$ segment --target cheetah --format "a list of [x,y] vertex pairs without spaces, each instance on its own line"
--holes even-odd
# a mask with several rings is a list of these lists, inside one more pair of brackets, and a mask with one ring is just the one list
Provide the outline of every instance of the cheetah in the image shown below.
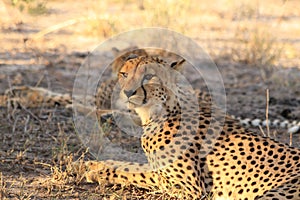
[[[84,163],[86,181],[91,182],[97,182],[101,184],[113,184],[134,185],[145,189],[165,191],[183,199],[273,199],[300,199],[300,150],[278,142],[270,138],[261,136],[246,129],[216,106],[204,101],[198,102],[195,92],[185,84],[183,84],[179,73],[185,61],[181,60],[170,64],[150,56],[136,56],[127,60],[119,71],[118,80],[121,88],[122,98],[127,104],[129,109],[134,109],[140,118],[143,129],[141,140],[142,147],[149,162],[144,164],[111,160],[103,161],[88,161]],[[74,166],[79,167],[75,162]]]

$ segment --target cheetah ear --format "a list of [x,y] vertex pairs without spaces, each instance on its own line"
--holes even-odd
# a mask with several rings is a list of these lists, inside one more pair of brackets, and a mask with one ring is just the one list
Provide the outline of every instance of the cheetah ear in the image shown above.
[[171,68],[178,71],[182,71],[183,65],[184,64],[186,60],[184,59],[180,59],[182,60],[176,61],[171,63],[170,66]]
[[117,56],[120,52],[120,50],[118,48],[114,47],[113,46],[112,51],[115,57],[117,57]]
[[133,59],[138,57],[139,56],[135,54],[131,54],[123,59],[125,61],[129,61],[127,60]]

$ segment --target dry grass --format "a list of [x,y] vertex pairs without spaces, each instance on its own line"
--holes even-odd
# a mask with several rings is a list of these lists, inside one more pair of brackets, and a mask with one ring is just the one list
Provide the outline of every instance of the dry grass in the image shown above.
[[31,15],[36,16],[46,14],[48,13],[48,9],[46,5],[46,1],[44,0],[10,0],[11,5],[19,9],[19,11],[27,13]]
[[143,10],[145,21],[144,27],[150,26],[151,27],[155,26],[160,27],[170,28],[176,31],[183,33],[187,33],[187,29],[188,29],[190,24],[188,18],[185,18],[192,9],[192,4],[190,0],[186,1],[175,1],[163,0],[159,0],[154,3],[150,0],[144,0],[143,6]]
[[113,17],[102,16],[98,16],[90,20],[89,18],[87,21],[88,27],[86,31],[87,35],[95,37],[104,37],[106,38],[115,34],[118,33],[118,25],[116,21],[116,20],[113,19]]
[[261,26],[250,27],[248,26],[241,26],[243,27],[238,27],[235,33],[236,43],[231,49],[232,59],[235,61],[243,63],[252,66],[258,66],[263,68],[266,67],[271,67],[278,63],[282,53],[283,49],[283,45],[278,42],[275,36],[267,29]]
[[246,1],[248,0],[244,1],[236,2],[232,1],[234,5],[233,6],[234,10],[236,10],[236,12],[234,12],[233,19],[233,20],[238,21],[255,19],[259,14],[259,2],[257,1]]
[[[58,199],[75,198],[100,199],[177,199],[174,197],[171,198],[167,193],[154,193],[131,186],[127,187],[118,185],[113,186],[109,185],[87,184],[84,180],[84,169],[83,164],[84,160],[92,159],[86,148],[82,147],[74,133],[74,127],[71,121],[64,121],[61,114],[66,112],[63,108],[47,109],[31,109],[32,118],[24,108],[20,110],[10,110],[10,120],[12,121],[10,129],[14,129],[14,141],[18,141],[21,143],[11,148],[9,144],[4,143],[0,152],[0,167],[6,172],[0,174],[0,195],[1,199],[8,199],[13,198],[22,199],[38,199],[45,198]],[[9,174],[4,166],[14,169],[17,173]],[[74,167],[74,162],[81,164],[78,168]],[[42,116],[45,117],[46,121],[38,119]],[[2,151],[7,151],[6,155],[2,155]],[[3,133],[4,137],[10,133]]]
[[[100,1],[90,2],[92,7],[91,10],[87,16],[83,16],[65,21],[47,28],[34,35],[33,38],[40,38],[52,32],[72,27],[80,27],[80,33],[90,37],[103,38],[108,38],[123,31],[127,31],[130,29],[144,27],[161,27],[168,28],[183,33],[187,33],[188,28],[190,28],[191,24],[186,16],[192,11],[192,3],[189,1],[179,1],[159,0],[154,3],[148,0],[143,0],[138,3],[128,1],[127,4],[121,1],[117,1],[113,2],[109,1]],[[144,19],[141,21],[127,21],[127,16],[121,13],[122,17],[118,17],[113,13],[109,13],[106,11],[112,7],[123,7],[125,8],[132,7],[134,14],[137,18]]]
[[0,172],[0,199],[4,199],[7,195],[7,184],[4,179],[3,174],[4,173]]

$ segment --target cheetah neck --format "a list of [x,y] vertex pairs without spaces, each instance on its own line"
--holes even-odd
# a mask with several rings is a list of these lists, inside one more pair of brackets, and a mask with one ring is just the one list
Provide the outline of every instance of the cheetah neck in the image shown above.
[[147,125],[152,122],[153,119],[163,115],[166,114],[166,110],[160,105],[153,105],[155,106],[151,106],[141,107],[135,108],[136,113],[138,114],[141,120],[143,126]]
[[136,113],[138,114],[142,122],[143,126],[147,125],[153,121],[159,119],[165,119],[169,116],[172,116],[180,114],[186,112],[190,105],[197,105],[197,100],[190,92],[178,90],[179,91],[172,92],[172,95],[169,95],[166,101],[166,102],[159,104],[155,104],[150,106],[146,106],[135,108]]

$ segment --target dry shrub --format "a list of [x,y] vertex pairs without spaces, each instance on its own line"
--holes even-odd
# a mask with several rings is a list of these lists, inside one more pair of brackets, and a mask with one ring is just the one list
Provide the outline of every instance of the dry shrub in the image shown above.
[[22,12],[25,12],[31,15],[35,15],[34,16],[38,15],[47,14],[48,13],[48,9],[46,6],[46,1],[42,0],[10,0],[11,5],[17,8]]
[[283,45],[278,42],[275,36],[274,36],[266,29],[262,27],[257,26],[253,28],[249,27],[237,27],[235,34],[235,43],[231,49],[231,55],[233,60],[239,62],[244,63],[249,65],[265,67],[270,66],[274,66],[280,58],[283,49]]
[[90,36],[102,38],[102,37],[106,38],[118,33],[118,25],[117,20],[114,19],[114,17],[106,15],[104,16],[99,15],[97,16],[88,18],[86,22],[87,26],[85,33],[86,34]]
[[146,26],[155,26],[169,28],[183,33],[187,31],[188,27],[187,28],[189,18],[187,17],[189,13],[191,10],[191,3],[189,0],[185,1],[181,0],[180,1],[162,0],[155,1],[155,4],[154,2],[149,0],[145,0],[143,4],[145,17]]

